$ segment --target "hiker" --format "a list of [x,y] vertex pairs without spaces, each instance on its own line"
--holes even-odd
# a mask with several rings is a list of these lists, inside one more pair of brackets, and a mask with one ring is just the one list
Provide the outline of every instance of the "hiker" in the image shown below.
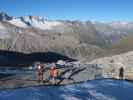
[[37,75],[39,83],[41,80],[43,83],[43,78],[44,66],[42,64],[38,64],[37,67]]
[[120,79],[124,79],[124,68],[122,66],[119,70],[119,77]]
[[49,71],[50,78],[52,79],[52,83],[55,84],[56,84],[57,71],[55,63],[53,63],[52,66]]

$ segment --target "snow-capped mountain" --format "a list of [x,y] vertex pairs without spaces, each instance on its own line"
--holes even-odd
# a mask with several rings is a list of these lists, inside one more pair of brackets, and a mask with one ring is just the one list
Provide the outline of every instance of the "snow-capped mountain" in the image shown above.
[[[59,20],[48,20],[38,16],[33,16],[15,17],[11,17],[5,13],[1,12],[3,13],[0,13],[0,39],[2,39],[0,42],[3,46],[1,48],[5,49],[27,53],[36,52],[40,52],[51,51],[59,53],[64,54],[71,57],[81,57],[88,56],[89,54],[89,59],[91,58],[90,53],[93,59],[94,58],[100,55],[101,56],[106,55],[105,50],[113,44],[125,37],[132,34],[133,32],[133,28],[129,28],[129,26],[132,27],[132,23],[131,22],[123,23],[119,23],[115,25],[109,23],[105,23],[97,22],[93,23],[90,21],[84,21],[86,22],[79,21],[75,21],[63,20],[65,21]],[[117,26],[121,26],[119,25],[124,26],[121,28],[117,28]]]
[[88,21],[86,21],[87,22],[75,21],[57,21],[44,19],[43,17],[37,16],[32,16],[16,17],[12,17],[7,14],[3,12],[1,12],[0,15],[0,21],[4,21],[19,27],[22,28],[36,28],[44,30],[57,30],[55,31],[59,30],[57,31],[67,30],[74,31],[71,29],[73,25],[78,26],[85,25],[83,26],[88,28],[90,26],[86,26],[92,23],[96,29],[99,33],[101,33],[105,35],[120,34],[126,34],[130,32],[130,34],[133,30],[133,22],[128,22],[116,21],[104,23],[102,22],[91,22],[89,21],[90,23],[88,24]]
[[2,12],[0,12],[0,21],[3,21],[12,20],[12,17],[7,15],[6,13]]
[[44,17],[36,16],[31,16],[17,17],[11,17],[6,14],[7,13],[1,12],[0,15],[0,21],[8,22],[9,23],[22,28],[31,28],[29,27],[37,28],[45,30],[47,30],[51,29],[56,26],[61,25],[61,22],[57,21],[48,21],[43,18]]
[[[51,29],[57,26],[61,27],[62,25],[63,24],[67,24],[67,23],[71,24],[69,23],[73,24],[76,22],[74,21],[56,21],[44,19],[43,17],[37,16],[32,16],[16,17],[12,17],[7,14],[3,12],[0,12],[0,21],[5,21],[10,23],[19,27],[26,28],[30,27],[43,29],[44,30]],[[94,24],[93,22],[94,26],[98,24],[98,25],[100,24],[101,26],[106,26],[106,28],[104,27],[105,29],[107,29],[105,28],[109,29],[108,27],[112,28],[113,29],[118,29],[122,28],[126,29],[133,28],[133,22],[128,22],[114,21],[115,22],[104,23],[98,22],[94,22]],[[103,28],[100,27],[102,31]],[[77,22],[79,22],[78,20]]]
[[55,21],[45,21],[42,17],[36,16],[27,16],[23,17],[13,18],[14,19],[7,21],[10,23],[19,27],[26,28],[30,27],[37,28],[41,29],[46,30],[52,29],[52,27],[60,25],[62,23]]

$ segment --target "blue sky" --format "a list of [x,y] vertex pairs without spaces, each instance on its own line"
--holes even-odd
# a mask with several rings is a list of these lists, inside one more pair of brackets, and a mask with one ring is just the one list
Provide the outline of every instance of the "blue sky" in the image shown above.
[[124,21],[133,21],[133,0],[0,0],[0,10],[3,11],[4,11],[13,16],[18,16],[35,15],[42,16],[45,18],[55,20],[53,19],[58,19],[79,20],[86,20],[105,21],[113,21],[117,20]]

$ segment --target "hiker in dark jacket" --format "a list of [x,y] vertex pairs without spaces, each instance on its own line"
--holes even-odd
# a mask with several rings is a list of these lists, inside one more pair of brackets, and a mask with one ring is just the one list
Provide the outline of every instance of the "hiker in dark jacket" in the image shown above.
[[119,70],[119,77],[120,79],[124,79],[124,68],[122,66]]

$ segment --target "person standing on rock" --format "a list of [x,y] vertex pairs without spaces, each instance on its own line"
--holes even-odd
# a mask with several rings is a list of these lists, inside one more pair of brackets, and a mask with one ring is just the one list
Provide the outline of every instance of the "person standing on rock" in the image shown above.
[[124,79],[124,68],[122,66],[119,70],[119,79]]
[[56,79],[57,75],[56,64],[54,63],[53,62],[52,66],[49,71],[50,78],[52,79],[52,83],[55,84],[56,84]]
[[41,81],[43,82],[43,78],[44,66],[42,64],[38,64],[37,67],[37,74],[38,82],[42,82]]

